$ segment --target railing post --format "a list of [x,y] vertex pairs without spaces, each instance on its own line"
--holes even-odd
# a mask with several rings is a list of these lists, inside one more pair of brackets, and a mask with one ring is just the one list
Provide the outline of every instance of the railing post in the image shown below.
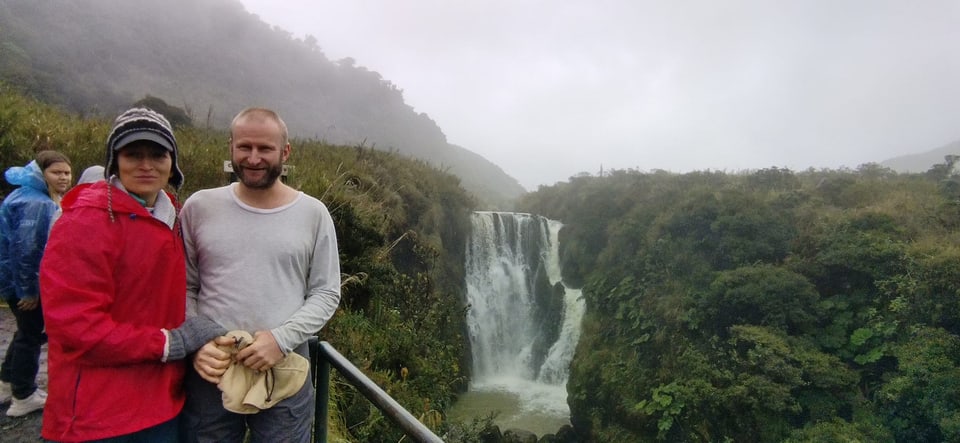
[[329,373],[330,367],[329,362],[320,356],[319,339],[317,336],[313,336],[308,339],[311,372],[312,380],[315,391],[315,407],[313,437],[313,443],[327,443],[327,422],[329,390]]
[[329,400],[330,374],[330,363],[324,358],[318,358],[318,374],[316,394],[315,436],[314,441],[317,443],[327,443],[328,406]]

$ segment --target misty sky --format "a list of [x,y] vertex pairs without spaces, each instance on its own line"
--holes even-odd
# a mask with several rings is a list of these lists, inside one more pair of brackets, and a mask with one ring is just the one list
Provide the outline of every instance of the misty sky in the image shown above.
[[564,180],[580,172],[598,173],[602,169],[725,170],[729,172],[774,166],[795,169],[848,167],[928,151],[960,139],[960,0],[803,0],[799,1],[687,0],[403,0],[241,0],[249,11],[299,37],[313,35],[331,60],[349,57],[403,89],[406,103],[435,119],[450,141],[485,156],[530,190]]

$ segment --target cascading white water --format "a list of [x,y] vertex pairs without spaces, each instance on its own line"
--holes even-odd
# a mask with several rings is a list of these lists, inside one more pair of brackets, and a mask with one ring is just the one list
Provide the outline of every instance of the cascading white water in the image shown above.
[[584,306],[579,290],[563,287],[560,270],[558,236],[562,223],[531,214],[496,212],[477,212],[472,215],[472,232],[466,256],[466,280],[468,308],[467,319],[473,359],[473,374],[470,391],[492,391],[513,393],[520,400],[520,411],[562,417],[565,421],[569,416],[565,388],[569,367],[579,335]]
[[[581,321],[584,313],[585,303],[581,296],[581,290],[564,287],[564,310],[563,323],[558,340],[553,343],[541,368],[538,377],[541,382],[565,386],[569,373],[569,368],[580,334]],[[549,221],[549,250],[546,261],[546,269],[551,283],[562,282],[561,270],[559,258],[559,233],[562,223],[555,221]]]

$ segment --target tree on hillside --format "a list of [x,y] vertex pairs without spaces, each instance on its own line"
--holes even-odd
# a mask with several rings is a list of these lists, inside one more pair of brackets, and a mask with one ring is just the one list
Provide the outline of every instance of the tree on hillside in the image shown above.
[[148,108],[158,112],[166,117],[174,128],[178,129],[193,126],[192,119],[186,110],[168,104],[163,100],[148,94],[143,98],[135,102],[132,106],[140,106]]
[[926,173],[926,175],[931,178],[937,180],[944,180],[948,178],[953,174],[955,166],[958,160],[960,160],[960,155],[946,155],[944,158],[944,163],[934,164]]

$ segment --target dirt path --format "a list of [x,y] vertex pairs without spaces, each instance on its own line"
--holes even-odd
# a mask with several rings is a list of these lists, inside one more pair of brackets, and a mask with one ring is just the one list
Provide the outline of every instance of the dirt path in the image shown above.
[[[23,417],[7,417],[5,413],[9,406],[8,402],[7,404],[0,405],[0,440],[6,443],[21,443],[41,441],[40,432],[42,412],[35,412]],[[4,303],[0,301],[0,356],[4,356],[16,329],[16,322],[9,308]],[[45,344],[41,349],[40,366],[40,372],[38,376],[38,385],[43,389],[47,389],[47,347]]]

